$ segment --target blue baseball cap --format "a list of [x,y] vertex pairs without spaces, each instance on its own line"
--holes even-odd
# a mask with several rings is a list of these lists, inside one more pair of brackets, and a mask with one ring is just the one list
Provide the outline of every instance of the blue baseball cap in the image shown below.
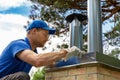
[[27,31],[28,31],[34,28],[41,28],[49,31],[49,34],[54,34],[55,33],[55,29],[50,28],[43,20],[35,20],[28,26]]

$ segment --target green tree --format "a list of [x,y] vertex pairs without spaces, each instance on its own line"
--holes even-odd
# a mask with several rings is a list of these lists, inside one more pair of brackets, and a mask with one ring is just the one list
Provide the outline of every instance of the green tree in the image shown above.
[[115,58],[120,59],[120,49],[119,48],[115,48],[115,49],[110,52],[112,53],[107,54],[110,56]]
[[104,33],[104,35],[106,39],[107,42],[112,46],[116,46],[120,47],[120,20],[119,16],[120,18],[120,13],[119,13],[115,15],[114,18],[114,23],[115,21],[114,26],[111,30],[112,31],[108,31],[107,33]]
[[[44,6],[47,6],[51,8],[51,9],[57,11],[55,12],[59,11],[61,13],[62,12],[63,13],[67,10],[73,9],[77,9],[82,11],[82,13],[88,15],[86,14],[87,12],[87,0],[31,0],[31,1],[39,3],[41,5],[45,5],[42,7],[47,8]],[[120,5],[120,1],[118,0],[101,0],[102,14],[102,19],[103,21],[108,19],[114,15],[115,14],[119,12],[120,10],[119,6],[120,7],[119,3]]]
[[[51,26],[56,28],[57,32],[56,30],[56,35],[59,36],[62,34],[66,35],[67,34],[69,30],[69,26],[65,19],[65,16],[64,15],[67,10],[76,9],[80,10],[82,14],[87,16],[87,0],[64,0],[66,1],[62,0],[30,0],[34,2],[36,1],[37,4],[35,4],[32,6],[32,10],[35,11],[39,12],[40,14],[41,15],[35,14],[31,14],[30,17],[31,19],[35,19],[37,18],[47,21],[47,22],[52,24]],[[102,14],[102,22],[103,20],[102,24],[107,24],[107,21],[112,22],[113,22],[116,24],[119,24],[115,22],[119,20],[117,19],[120,17],[115,16],[119,13],[120,9],[120,5],[118,4],[120,4],[119,0],[101,0]],[[118,45],[119,33],[117,33],[119,29],[118,28],[117,26],[116,29],[117,27],[117,31],[114,30],[116,30],[113,25],[113,29],[112,30],[105,33],[103,33],[103,34],[105,38],[104,42],[105,41],[108,41],[110,45],[116,44],[117,45]],[[83,36],[84,42],[87,42],[87,21],[84,21],[83,24],[83,26],[85,26],[83,30],[84,32]],[[87,48],[87,45],[82,46],[85,48]],[[114,37],[114,40],[113,38],[109,38],[111,37]],[[68,37],[67,35],[66,37]],[[117,44],[116,42],[117,40]],[[116,17],[113,17],[114,16]],[[109,34],[109,37],[108,36]]]

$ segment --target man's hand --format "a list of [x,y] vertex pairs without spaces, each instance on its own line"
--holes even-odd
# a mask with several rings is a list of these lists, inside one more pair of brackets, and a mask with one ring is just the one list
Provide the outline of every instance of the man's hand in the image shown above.
[[68,52],[67,50],[63,49],[59,51],[61,52],[59,53],[62,53],[66,55]]
[[81,57],[83,53],[84,54],[87,52],[82,51],[78,48],[75,46],[72,47],[67,49],[66,49],[68,53],[66,56],[66,59],[64,60],[68,60],[70,57],[74,56]]

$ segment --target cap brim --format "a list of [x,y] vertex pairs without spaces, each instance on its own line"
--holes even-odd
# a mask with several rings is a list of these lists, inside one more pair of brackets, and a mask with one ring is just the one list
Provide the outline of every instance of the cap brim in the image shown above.
[[55,34],[55,31],[57,30],[47,27],[42,28],[49,31],[49,34]]
[[55,34],[55,30],[49,30],[49,34]]

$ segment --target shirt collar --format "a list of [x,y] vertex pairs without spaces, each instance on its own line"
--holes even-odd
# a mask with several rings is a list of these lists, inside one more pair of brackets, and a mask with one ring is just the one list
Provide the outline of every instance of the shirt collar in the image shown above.
[[[32,47],[31,47],[29,39],[26,37],[25,38],[26,43],[30,46],[30,47],[32,51]],[[35,48],[34,52],[38,53],[37,52],[37,49]]]

